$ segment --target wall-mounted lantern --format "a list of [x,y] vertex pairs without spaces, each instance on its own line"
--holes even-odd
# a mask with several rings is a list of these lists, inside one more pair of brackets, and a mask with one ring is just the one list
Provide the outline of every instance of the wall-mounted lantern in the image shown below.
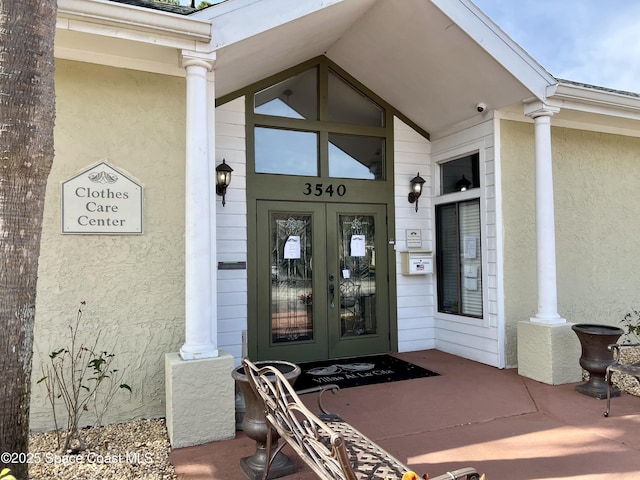
[[456,190],[463,192],[467,190],[471,185],[471,182],[467,179],[466,178],[464,174],[463,174],[461,179],[456,182]]
[[222,196],[222,205],[225,206],[225,200],[226,190],[230,183],[233,170],[230,166],[226,164],[225,159],[223,159],[222,163],[216,167],[216,194]]
[[425,181],[422,177],[421,178],[418,171],[417,176],[413,178],[410,182],[411,188],[408,198],[409,203],[415,203],[415,211],[418,212],[418,200],[422,192],[422,188]]

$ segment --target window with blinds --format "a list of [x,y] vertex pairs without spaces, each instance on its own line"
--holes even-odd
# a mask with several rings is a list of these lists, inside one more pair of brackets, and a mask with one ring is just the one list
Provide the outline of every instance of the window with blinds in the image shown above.
[[460,202],[438,205],[436,209],[436,226],[437,246],[436,250],[438,285],[438,312],[478,317],[482,317],[482,275],[480,209],[479,198]]

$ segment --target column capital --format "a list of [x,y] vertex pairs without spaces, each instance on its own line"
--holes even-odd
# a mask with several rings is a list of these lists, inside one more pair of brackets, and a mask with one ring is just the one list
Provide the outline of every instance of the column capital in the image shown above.
[[551,105],[547,104],[541,101],[533,101],[535,102],[524,103],[524,114],[529,117],[534,119],[538,117],[545,116],[550,117],[559,112],[561,108]]
[[207,69],[207,71],[213,71],[217,56],[215,52],[206,53],[187,50],[181,50],[181,65],[184,69],[189,66],[196,65],[203,67]]

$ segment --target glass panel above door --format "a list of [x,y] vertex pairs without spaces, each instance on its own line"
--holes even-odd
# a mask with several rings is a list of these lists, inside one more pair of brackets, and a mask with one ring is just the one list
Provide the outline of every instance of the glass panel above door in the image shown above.
[[328,77],[329,120],[333,122],[380,127],[384,127],[385,110],[344,80],[330,69]]
[[254,95],[254,112],[260,114],[300,119],[318,120],[318,80],[317,66],[260,91]]
[[305,176],[318,176],[318,135],[314,132],[297,131],[262,127],[255,127],[255,167],[256,173],[283,174]]
[[378,180],[384,179],[384,162],[385,142],[384,138],[337,134],[329,134],[329,176],[335,178],[344,178]]
[[274,344],[311,340],[314,336],[312,278],[312,214],[278,213],[271,213],[271,339]]

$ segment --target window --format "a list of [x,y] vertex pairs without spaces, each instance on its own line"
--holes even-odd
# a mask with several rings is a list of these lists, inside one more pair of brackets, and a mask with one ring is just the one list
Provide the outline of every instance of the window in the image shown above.
[[346,123],[354,125],[365,125],[383,127],[385,120],[385,113],[384,109],[350,85],[335,73],[329,69],[328,82],[328,104],[329,120],[335,122]]
[[439,205],[436,207],[437,265],[438,295],[438,312],[478,317],[482,317],[483,313],[482,300],[482,275],[480,209],[479,199]]
[[254,95],[254,112],[260,114],[290,118],[313,120],[318,119],[317,80],[317,68],[312,68],[258,92]]
[[364,179],[382,179],[384,160],[384,138],[347,135],[329,134],[329,177]]
[[385,162],[389,160],[387,139],[390,129],[387,125],[387,110],[369,95],[346,80],[346,73],[339,74],[338,69],[324,59],[317,64],[302,66],[292,70],[293,74],[275,76],[279,80],[261,82],[251,94],[252,112],[248,117],[248,126],[253,129],[255,173],[297,176],[308,176],[362,180],[386,180]]
[[441,165],[441,194],[445,194],[463,191],[480,187],[479,168],[479,153],[475,153],[448,162]]
[[480,155],[476,151],[440,164],[440,196],[437,201],[436,210],[436,250],[438,297],[438,312],[482,318],[483,314],[483,302],[480,200]]
[[256,147],[255,168],[257,173],[286,174],[304,176],[318,176],[318,164],[317,159],[318,145],[317,134],[313,132],[308,132],[260,127],[255,127],[255,143]]

